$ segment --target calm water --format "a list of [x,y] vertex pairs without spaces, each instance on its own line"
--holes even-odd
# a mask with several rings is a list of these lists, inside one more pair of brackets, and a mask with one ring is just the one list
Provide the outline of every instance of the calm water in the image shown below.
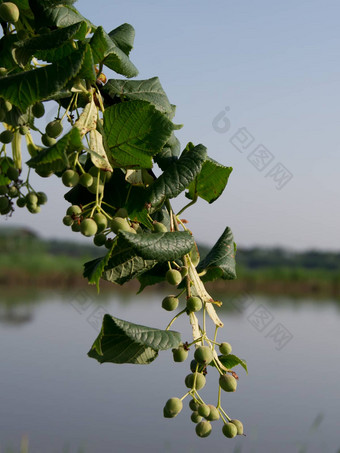
[[[340,448],[340,413],[339,392],[340,359],[339,350],[340,328],[340,305],[335,301],[319,301],[263,298],[245,295],[237,301],[226,301],[221,316],[225,324],[224,335],[218,339],[232,342],[234,353],[248,360],[249,375],[237,367],[240,380],[236,393],[223,395],[223,406],[230,416],[243,420],[247,436],[227,440],[221,433],[221,421],[213,422],[213,431],[208,439],[200,439],[196,436],[187,403],[176,419],[163,419],[162,409],[166,400],[173,396],[182,396],[185,392],[183,380],[188,371],[189,361],[179,364],[172,363],[170,351],[163,352],[150,366],[99,364],[85,355],[96,336],[100,320],[105,312],[130,321],[162,328],[167,325],[171,316],[160,308],[161,294],[149,293],[138,297],[128,294],[97,297],[87,289],[66,294],[24,292],[20,295],[1,294],[0,299],[0,383],[0,452],[18,452],[21,440],[28,438],[30,453],[61,453],[157,452],[205,452],[210,449],[235,453],[260,452],[337,453]],[[202,396],[210,403],[216,403],[216,379],[212,370]],[[190,330],[185,319],[174,324],[174,329],[187,333],[181,338],[190,340]]]

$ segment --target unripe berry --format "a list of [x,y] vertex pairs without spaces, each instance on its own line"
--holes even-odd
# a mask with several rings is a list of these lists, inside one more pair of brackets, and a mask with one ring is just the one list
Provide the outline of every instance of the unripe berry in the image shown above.
[[180,346],[180,347],[176,349],[177,348],[172,349],[173,357],[174,361],[177,362],[182,362],[186,360],[188,356],[188,351],[183,348],[183,346]]
[[179,304],[179,299],[176,297],[172,295],[165,297],[162,302],[162,308],[166,310],[167,311],[171,311],[176,310]]
[[11,111],[13,106],[12,105],[10,101],[6,100],[4,100],[2,104],[2,108],[3,108],[5,112],[9,112]]
[[79,224],[78,221],[77,221],[73,223],[71,227],[72,231],[76,232],[80,232],[81,228],[80,222]]
[[107,218],[104,214],[100,213],[96,213],[95,215],[94,213],[93,219],[96,223],[98,228],[97,232],[100,233],[106,229],[108,223]]
[[35,118],[41,118],[45,113],[45,109],[43,103],[39,102],[36,102],[32,107],[32,113]]
[[199,415],[207,419],[210,413],[210,408],[209,406],[205,404],[201,404],[200,406],[199,404],[198,411]]
[[62,221],[65,226],[72,226],[74,221],[73,220],[71,216],[67,215],[63,217]]
[[243,435],[244,430],[243,423],[240,421],[236,419],[232,419],[234,420],[230,420],[230,423],[234,424],[236,426],[237,430],[237,435]]
[[89,219],[85,219],[81,222],[80,229],[81,233],[85,236],[88,237],[93,236],[96,234],[97,230],[97,226],[96,222],[92,219],[88,218]]
[[66,214],[70,216],[78,216],[82,213],[82,209],[77,205],[72,205],[67,209]]
[[195,429],[196,433],[199,437],[204,438],[210,435],[212,428],[211,423],[208,421],[202,421],[197,424]]
[[166,403],[164,407],[164,416],[168,418],[172,418],[177,416],[179,414],[183,407],[183,405],[182,401],[178,398],[170,398]]
[[46,133],[49,137],[54,138],[58,137],[62,132],[63,131],[63,127],[60,121],[61,120],[55,120],[50,122],[49,122],[46,127],[45,130]]
[[232,349],[231,345],[229,343],[225,342],[224,342],[220,344],[219,349],[221,354],[223,355],[227,355],[231,353]]
[[38,202],[39,205],[43,205],[46,204],[48,199],[47,200],[47,195],[43,192],[37,192]]
[[19,192],[17,188],[14,186],[12,186],[9,188],[8,195],[11,198],[15,198],[19,196]]
[[10,2],[5,2],[0,5],[0,17],[2,22],[16,23],[19,19],[19,17],[20,13],[18,8],[14,3]]
[[218,420],[220,417],[220,415],[218,409],[213,405],[209,404],[208,406],[210,410],[209,414],[206,418],[207,420],[212,421]]
[[79,176],[77,172],[73,170],[69,169],[64,172],[62,176],[62,180],[63,184],[67,187],[73,187],[77,185],[79,181]]
[[11,143],[14,137],[14,135],[11,131],[7,130],[4,130],[0,135],[0,142],[4,143],[2,144],[7,144]]
[[128,211],[124,208],[119,208],[115,214],[115,217],[127,218],[128,216]]
[[192,296],[188,298],[187,301],[186,307],[189,313],[192,312],[196,312],[202,309],[202,302],[199,296]]
[[104,185],[99,179],[99,184],[98,182],[98,178],[94,177],[93,176],[93,181],[91,185],[88,187],[88,191],[93,194],[96,194],[98,188],[98,194],[101,194],[104,190]]
[[24,207],[26,204],[26,199],[24,198],[18,198],[16,202],[17,206],[20,208]]
[[237,434],[237,429],[235,425],[231,423],[228,423],[223,425],[222,430],[223,434],[228,438],[234,438]]
[[[198,372],[202,372],[205,366],[201,364],[198,364],[198,362],[196,360],[192,360],[190,363],[190,369],[193,373],[196,372],[196,367]],[[198,369],[197,366],[197,364],[198,365]]]
[[103,246],[106,242],[106,235],[104,233],[100,233],[95,235],[93,240],[94,244],[94,245],[99,246]]
[[56,139],[48,136],[47,134],[43,134],[41,138],[42,143],[47,147],[51,147],[56,144]]
[[38,201],[38,196],[34,193],[32,192],[26,195],[26,200],[27,204],[36,205],[37,205]]
[[166,279],[169,284],[176,286],[182,281],[182,277],[179,271],[174,269],[169,269],[166,274]]
[[9,207],[10,203],[7,197],[0,197],[0,212],[4,211]]
[[19,170],[17,168],[13,167],[9,167],[7,171],[7,176],[10,180],[15,181],[18,179],[19,175]]
[[26,135],[29,131],[29,127],[25,126],[20,126],[19,129],[19,133],[22,135]]
[[153,225],[154,232],[168,232],[168,231],[165,225],[159,222],[155,221],[154,220]]
[[79,179],[79,184],[87,188],[91,186],[93,183],[93,177],[89,173],[85,173],[81,175]]
[[6,195],[8,192],[8,187],[4,185],[1,185],[0,188],[0,195]]
[[4,67],[0,67],[0,77],[2,77],[6,75],[7,73],[7,69]]
[[199,404],[193,399],[192,398],[189,402],[189,408],[193,411],[197,411],[199,406]]
[[112,231],[116,234],[118,234],[119,231],[125,231],[130,232],[130,226],[127,220],[120,217],[114,217],[111,221],[110,226]]
[[107,240],[106,238],[105,247],[105,248],[110,249],[112,248],[113,243],[113,239],[109,238]]
[[237,380],[232,376],[228,374],[224,374],[220,376],[219,380],[219,384],[222,389],[227,392],[232,392],[236,391],[237,385]]
[[191,415],[191,421],[195,423],[198,423],[202,421],[202,417],[199,415],[197,411],[194,411]]
[[30,213],[34,214],[39,213],[41,209],[40,206],[39,206],[35,204],[27,204],[27,208]]
[[198,363],[208,365],[213,359],[213,354],[211,349],[207,346],[200,346],[195,350],[194,357],[195,359]]
[[206,382],[205,376],[203,374],[199,373],[194,373],[187,375],[185,379],[185,383],[186,387],[192,389],[194,385],[195,379],[195,375],[196,377],[196,387],[195,385],[196,390],[200,390],[201,389],[205,386]]
[[181,267],[180,271],[182,278],[183,279],[186,275],[187,277],[188,272],[188,268],[184,266],[182,267]]

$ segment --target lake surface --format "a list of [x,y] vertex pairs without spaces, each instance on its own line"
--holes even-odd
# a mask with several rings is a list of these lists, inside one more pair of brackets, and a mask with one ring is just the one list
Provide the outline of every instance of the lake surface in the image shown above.
[[[221,434],[222,421],[213,422],[213,431],[207,439],[199,439],[195,433],[186,398],[182,412],[174,419],[164,419],[162,411],[167,398],[185,394],[184,378],[188,372],[190,359],[183,363],[173,363],[171,351],[163,351],[153,363],[147,366],[106,364],[101,365],[86,355],[97,335],[103,314],[107,312],[119,318],[164,329],[172,316],[159,307],[164,293],[146,293],[139,296],[127,293],[113,293],[99,297],[90,289],[73,290],[63,294],[54,292],[34,293],[31,289],[17,294],[0,294],[0,383],[0,453],[19,452],[21,442],[29,441],[29,453],[48,453],[175,452],[188,452],[224,451],[236,453],[291,453],[336,453],[340,451],[340,355],[339,351],[340,329],[340,303],[334,300],[319,301],[272,298],[243,294],[231,300],[222,296],[224,307],[219,313],[226,326],[219,331],[218,340],[231,342],[235,354],[247,360],[249,375],[239,366],[235,368],[240,378],[236,393],[222,395],[223,407],[230,416],[243,420],[246,436],[228,439]],[[207,386],[200,392],[207,402],[216,404],[218,382],[212,369],[207,376]],[[171,327],[181,332],[183,340],[190,340],[191,330],[184,316]]]

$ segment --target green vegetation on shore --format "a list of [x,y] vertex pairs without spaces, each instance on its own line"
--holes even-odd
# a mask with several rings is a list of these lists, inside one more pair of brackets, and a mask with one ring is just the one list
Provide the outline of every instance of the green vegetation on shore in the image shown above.
[[[238,249],[237,254],[237,266],[238,280],[230,282],[219,282],[219,286],[224,285],[231,291],[247,290],[265,292],[321,293],[339,295],[340,291],[340,252],[307,251],[303,252],[293,252],[277,248],[253,248],[249,249]],[[88,284],[82,277],[83,264],[86,260],[100,256],[102,252],[101,248],[90,245],[67,241],[53,240],[44,240],[31,231],[26,229],[8,228],[0,227],[0,285],[8,285],[21,284],[25,285],[36,284],[44,286],[62,286]],[[201,256],[205,256],[206,248],[201,245],[200,250]]]

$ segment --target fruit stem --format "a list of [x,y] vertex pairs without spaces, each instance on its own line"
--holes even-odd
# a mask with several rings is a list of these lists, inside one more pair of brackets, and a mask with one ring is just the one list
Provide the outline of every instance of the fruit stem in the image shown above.
[[190,203],[189,203],[182,208],[177,214],[178,217],[181,214],[188,208],[196,203],[198,198],[196,194],[194,198]]
[[169,329],[176,319],[181,315],[186,312],[186,309],[183,309],[183,310],[178,313],[178,314],[174,316],[168,325],[165,330],[169,330]]
[[225,417],[226,417],[229,422],[231,421],[231,419],[226,412],[225,412],[221,406],[220,405],[219,410],[222,417],[222,412]]

